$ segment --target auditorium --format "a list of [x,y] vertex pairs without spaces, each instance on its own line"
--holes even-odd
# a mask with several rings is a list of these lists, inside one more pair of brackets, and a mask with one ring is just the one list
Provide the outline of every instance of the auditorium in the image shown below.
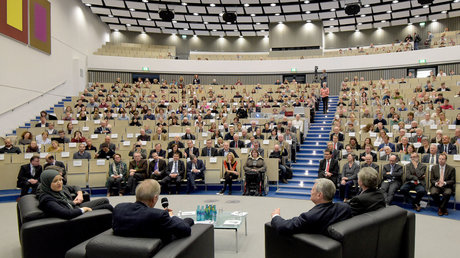
[[32,258],[169,257],[314,257],[455,258],[460,254],[460,49],[460,0],[27,0],[0,0],[0,256]]

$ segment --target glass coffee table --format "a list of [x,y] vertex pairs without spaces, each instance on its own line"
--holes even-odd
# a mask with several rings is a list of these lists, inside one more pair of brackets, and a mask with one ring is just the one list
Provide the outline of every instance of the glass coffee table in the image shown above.
[[217,212],[216,221],[209,220],[201,221],[196,220],[196,211],[185,211],[183,212],[179,212],[178,217],[183,218],[191,218],[195,220],[195,224],[213,224],[215,229],[231,230],[235,230],[235,249],[238,254],[238,230],[243,223],[244,223],[245,236],[247,236],[247,218],[248,212],[238,211],[231,212],[227,211],[221,211]]

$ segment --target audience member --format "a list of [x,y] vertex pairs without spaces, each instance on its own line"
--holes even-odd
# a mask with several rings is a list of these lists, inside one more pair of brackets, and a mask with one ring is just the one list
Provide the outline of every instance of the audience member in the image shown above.
[[336,185],[338,180],[339,172],[340,168],[337,160],[333,159],[332,158],[331,152],[329,150],[325,150],[324,153],[324,159],[320,161],[318,176],[320,178],[326,178],[330,180]]
[[395,155],[391,155],[389,159],[389,164],[384,165],[382,173],[383,177],[383,181],[380,188],[384,195],[386,204],[388,205],[392,202],[394,194],[401,186],[402,182],[402,178],[403,170],[401,165],[397,164],[397,159]]
[[130,193],[128,194],[134,195],[137,184],[145,179],[148,178],[148,164],[147,160],[143,159],[142,158],[141,153],[137,152],[133,154],[133,159],[129,164],[129,171],[126,189],[125,193]]
[[[425,176],[427,168],[425,164],[419,162],[419,155],[416,153],[411,153],[411,162],[406,165],[405,178],[405,184],[401,187],[400,192],[404,195],[406,202],[410,203],[417,212],[421,210],[420,201],[427,193],[426,190],[426,185]],[[411,197],[409,191],[414,190],[416,191],[416,195],[415,199]]]
[[365,213],[377,210],[385,207],[386,205],[384,195],[377,188],[379,179],[378,172],[374,169],[370,167],[365,167],[360,170],[357,176],[358,178],[358,184],[361,189],[361,193],[351,199],[349,203],[350,204],[352,216],[356,216]]
[[[436,205],[439,207],[438,212],[438,216],[448,215],[447,204],[450,198],[454,191],[454,187],[456,180],[456,169],[450,165],[446,164],[447,156],[444,152],[439,155],[439,163],[431,167],[431,173],[430,180],[431,184],[430,193]],[[442,201],[440,198],[440,194],[442,194]]]
[[167,170],[166,175],[160,182],[161,186],[164,187],[165,191],[171,194],[171,193],[169,189],[169,184],[171,183],[175,183],[176,187],[176,194],[178,194],[180,190],[180,187],[181,179],[184,178],[185,170],[185,166],[183,161],[178,159],[180,158],[178,153],[173,154],[173,160],[169,162]]
[[[113,160],[114,161],[109,164],[109,176],[107,180],[107,196],[113,195],[115,193],[113,192],[118,192],[118,196],[122,196],[121,189],[122,191],[122,182],[126,182],[127,181],[128,169],[126,163],[124,163],[121,159],[121,155],[117,153],[113,155]],[[116,191],[114,191],[115,186],[116,187]]]
[[40,181],[40,176],[42,172],[42,167],[40,164],[40,157],[35,155],[30,158],[30,163],[21,166],[18,174],[17,181],[17,187],[21,189],[21,197],[28,194],[30,188],[32,194],[35,194],[39,185]]
[[[197,190],[197,188],[195,182],[196,179],[200,179],[204,180],[206,168],[204,163],[203,161],[198,159],[196,155],[190,153],[189,157],[190,161],[187,162],[186,170],[187,180],[187,194],[188,194]],[[197,151],[198,153],[198,148]]]

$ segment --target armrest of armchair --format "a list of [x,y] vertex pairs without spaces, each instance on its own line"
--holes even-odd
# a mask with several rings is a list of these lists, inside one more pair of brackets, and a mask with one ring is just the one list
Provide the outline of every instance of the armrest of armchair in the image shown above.
[[164,247],[154,256],[158,257],[193,258],[214,258],[214,229],[213,225],[203,224],[196,224],[191,227],[191,236],[175,240]]
[[342,257],[342,248],[341,243],[326,236],[317,234],[297,234],[290,236],[281,235],[275,231],[270,222],[265,224],[265,257],[268,258],[297,257],[301,257],[307,255],[311,257],[315,257],[338,258]]
[[414,258],[415,256],[415,223],[416,217],[414,213],[412,212],[407,212],[407,218],[404,229],[403,234],[403,239],[405,239],[406,243],[403,247],[401,251],[401,257]]
[[[108,210],[97,210],[89,212],[70,220],[66,220],[58,218],[47,218],[30,221],[22,225],[20,232],[22,247],[23,257],[63,257],[68,249],[110,228],[112,224],[112,212]],[[53,239],[52,243],[48,239]]]

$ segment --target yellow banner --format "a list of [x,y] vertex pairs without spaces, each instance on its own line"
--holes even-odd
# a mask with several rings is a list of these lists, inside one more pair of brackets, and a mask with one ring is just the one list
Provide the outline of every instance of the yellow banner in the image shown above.
[[21,31],[23,31],[23,22],[22,24],[23,16],[23,1],[21,0],[7,0],[7,24]]

